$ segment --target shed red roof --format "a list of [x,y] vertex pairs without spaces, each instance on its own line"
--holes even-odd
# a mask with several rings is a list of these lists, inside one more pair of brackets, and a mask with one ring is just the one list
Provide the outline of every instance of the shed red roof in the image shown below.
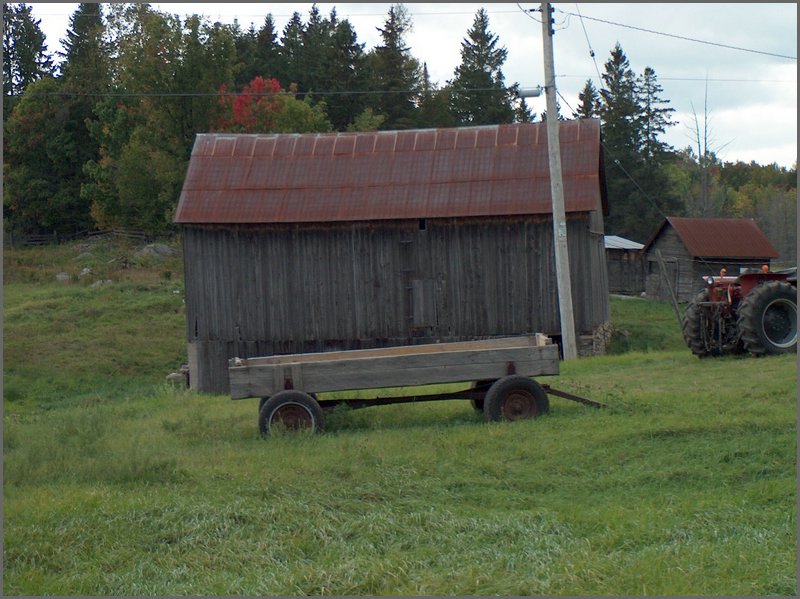
[[668,224],[673,227],[692,257],[759,258],[775,258],[779,256],[778,252],[760,229],[753,219],[697,218],[667,217],[645,246],[645,253]]
[[[263,223],[347,221],[551,213],[551,203],[546,128],[545,123],[441,129],[321,134],[198,134],[175,215],[175,223]],[[597,119],[562,121],[559,131],[566,212],[582,212],[602,209],[606,199],[600,172],[600,125]]]

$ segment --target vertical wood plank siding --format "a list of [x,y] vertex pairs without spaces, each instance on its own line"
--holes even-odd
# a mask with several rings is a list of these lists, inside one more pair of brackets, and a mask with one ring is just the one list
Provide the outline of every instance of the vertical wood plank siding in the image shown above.
[[[354,349],[439,341],[452,341],[539,332],[558,335],[560,331],[551,224],[549,217],[505,218],[442,219],[301,225],[188,225],[184,227],[187,333],[193,365],[192,385],[203,392],[228,393],[227,358]],[[602,236],[590,232],[588,214],[570,214],[568,232],[576,331],[588,335],[608,321],[607,277]]]
[[644,254],[636,250],[606,249],[607,267],[610,293],[631,294],[639,294],[645,291],[645,281]]

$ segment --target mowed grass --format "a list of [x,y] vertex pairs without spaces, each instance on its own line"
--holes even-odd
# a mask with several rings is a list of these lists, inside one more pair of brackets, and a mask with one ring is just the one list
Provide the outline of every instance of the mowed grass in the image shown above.
[[25,267],[29,260],[24,250],[7,250],[4,298],[4,399],[4,595],[796,595],[796,356],[699,360],[684,349],[670,305],[638,299],[611,301],[617,331],[615,355],[562,363],[560,375],[542,381],[608,404],[600,410],[551,396],[551,414],[532,421],[487,424],[464,400],[336,411],[328,416],[327,433],[313,437],[257,437],[256,401],[201,395],[168,386],[162,378],[186,359],[180,275],[165,278],[163,262],[130,267],[110,285],[94,288],[82,281],[19,280],[7,266]]

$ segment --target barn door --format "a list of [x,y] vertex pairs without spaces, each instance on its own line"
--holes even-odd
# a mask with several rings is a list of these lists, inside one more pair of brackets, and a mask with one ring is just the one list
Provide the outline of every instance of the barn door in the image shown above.
[[421,278],[417,270],[417,261],[415,253],[415,245],[412,240],[407,239],[400,241],[400,265],[406,296],[405,301],[406,319],[409,329],[409,334],[414,337],[435,337],[437,333],[438,322],[437,299],[437,287],[435,279]]
[[436,287],[434,279],[413,279],[411,282],[411,315],[412,327],[416,329],[423,328],[435,328],[438,324],[438,316],[436,308]]

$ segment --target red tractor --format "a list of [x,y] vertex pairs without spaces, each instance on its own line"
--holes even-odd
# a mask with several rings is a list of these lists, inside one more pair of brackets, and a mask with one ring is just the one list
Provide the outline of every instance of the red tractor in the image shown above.
[[705,276],[706,286],[688,305],[682,323],[682,330],[685,341],[693,353],[700,357],[747,352],[756,355],[777,354],[797,351],[797,285],[796,268],[785,271],[771,272],[765,265],[760,272],[746,272],[736,276],[728,276],[724,268],[718,276]]

